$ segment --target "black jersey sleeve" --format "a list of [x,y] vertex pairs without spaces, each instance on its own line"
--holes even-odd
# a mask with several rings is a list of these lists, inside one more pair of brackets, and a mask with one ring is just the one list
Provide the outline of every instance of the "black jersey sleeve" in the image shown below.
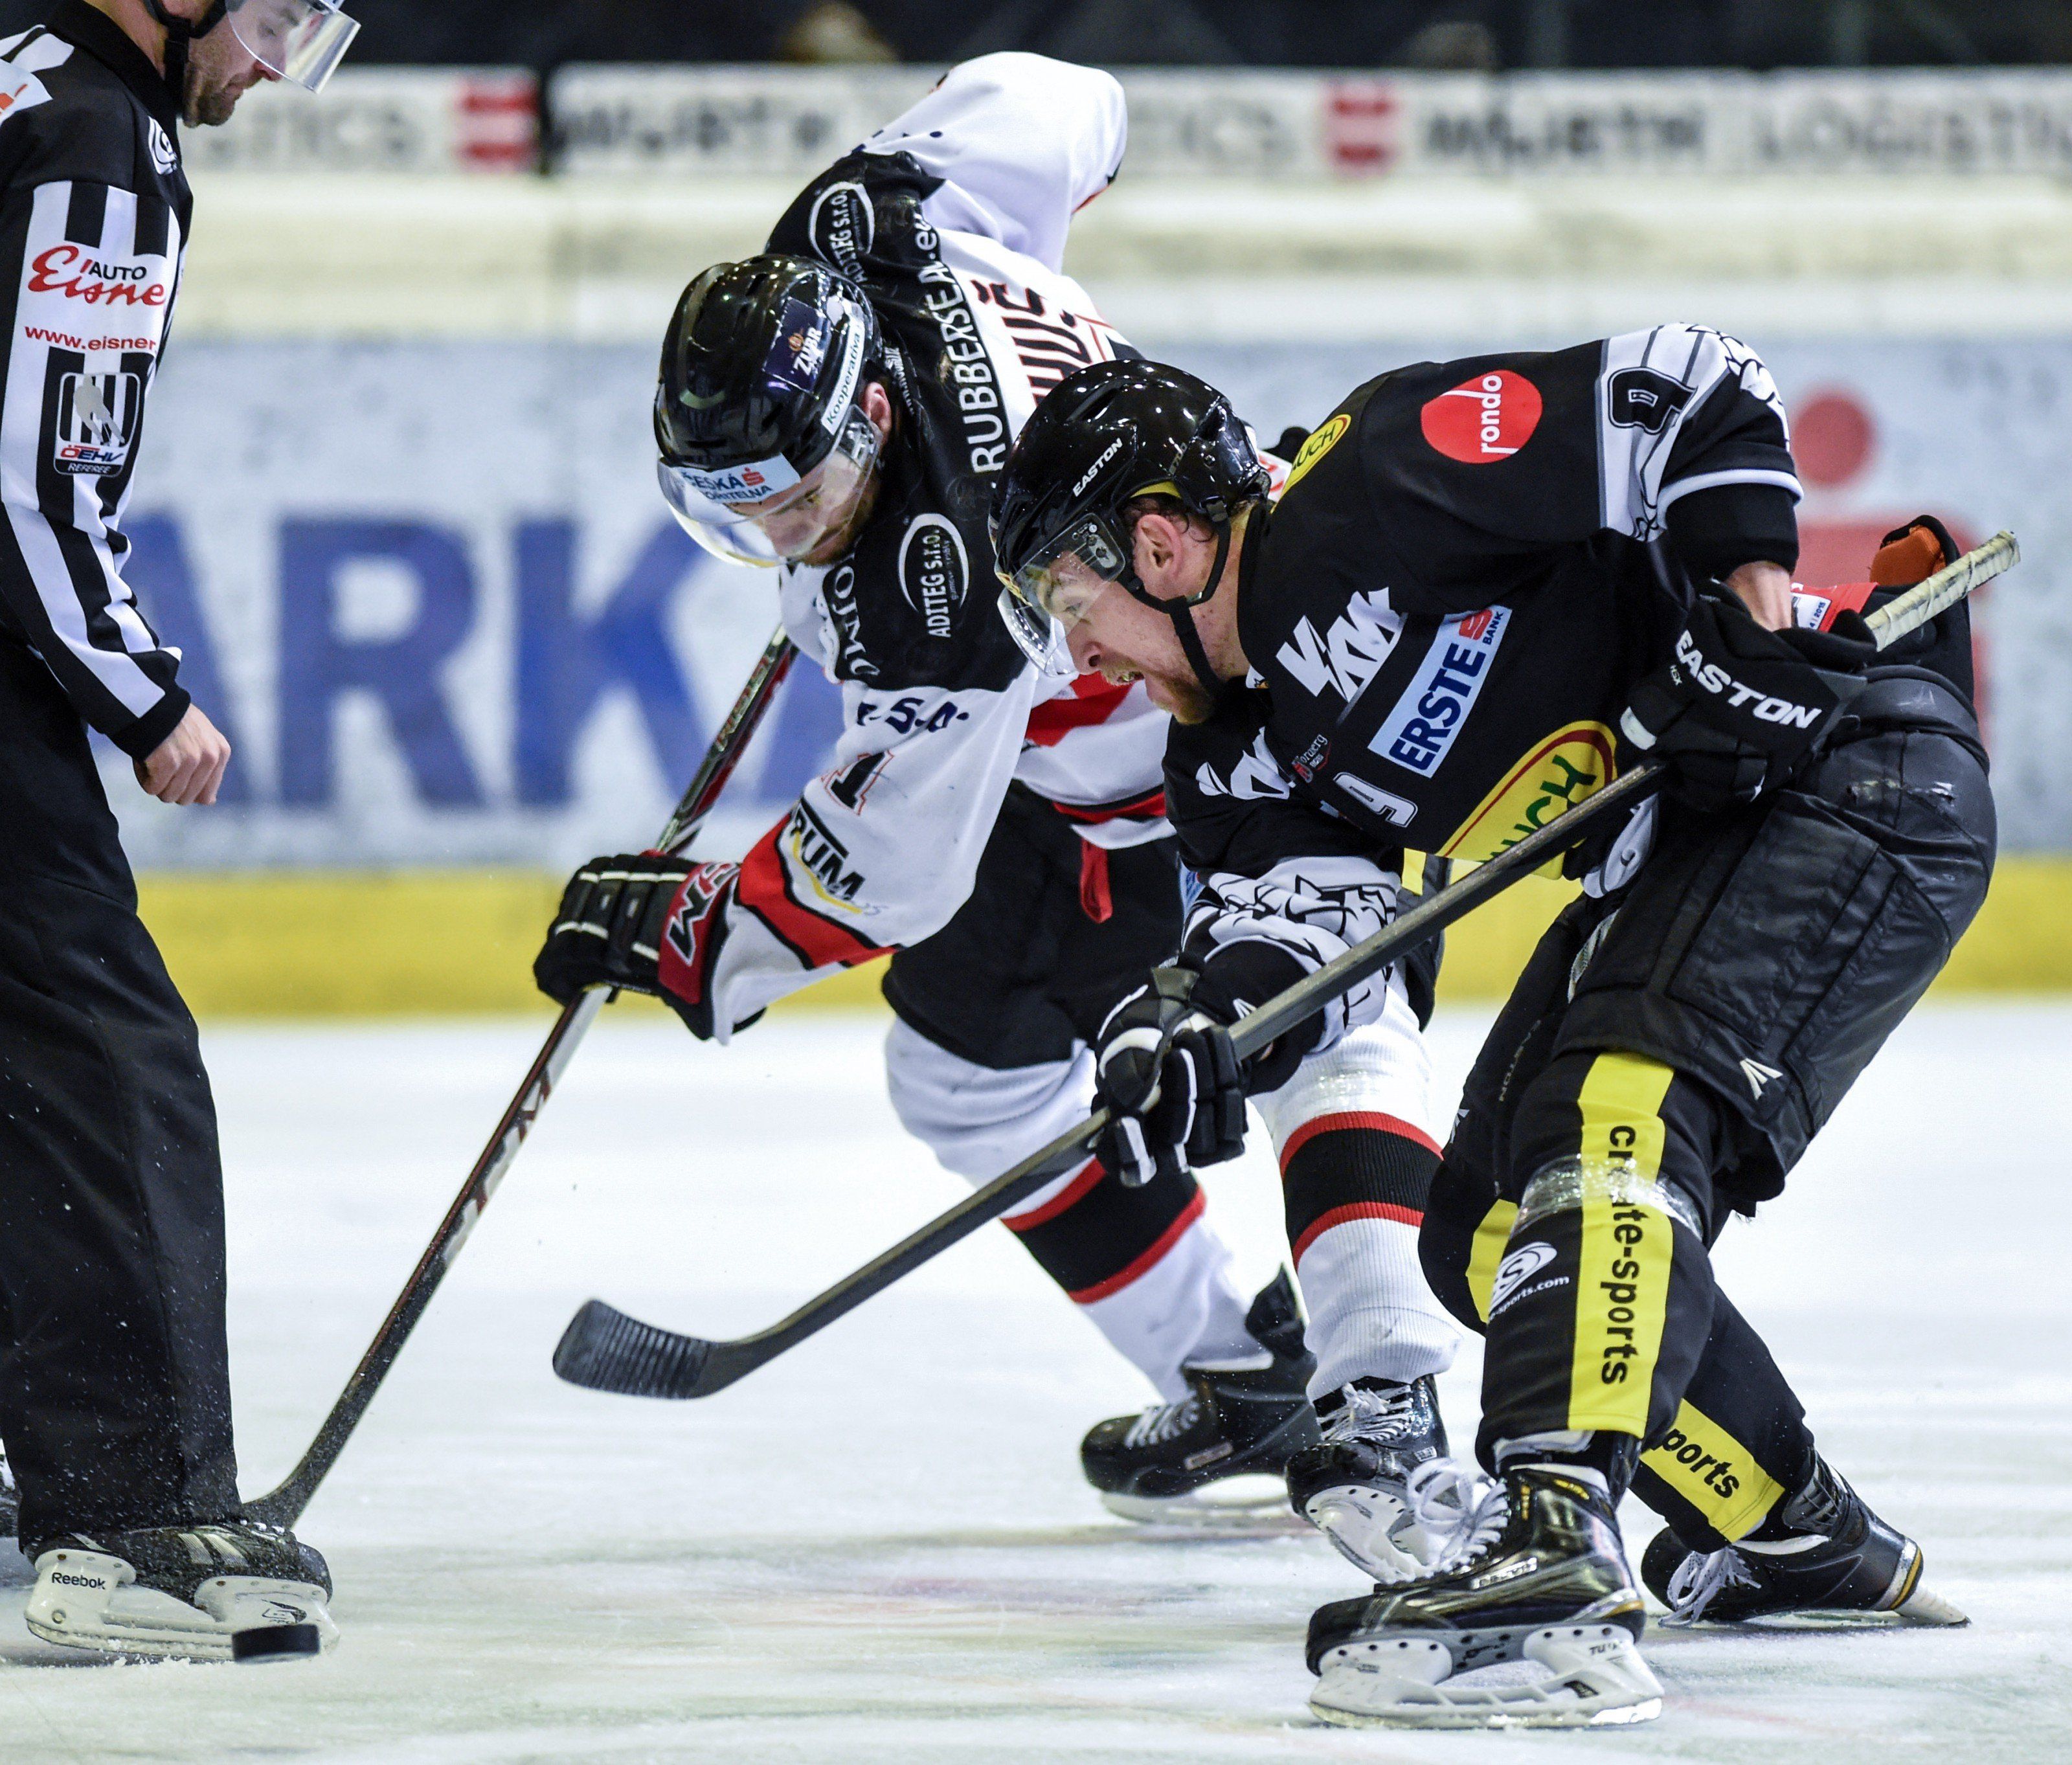
[[185,190],[171,136],[91,56],[63,37],[38,30],[12,42],[0,56],[0,323],[8,340],[0,368],[0,628],[36,651],[84,718],[136,758],[151,752],[179,721],[190,701],[177,680],[178,652],[159,642],[123,578],[129,542],[119,527],[142,436],[144,406],[166,335],[183,246]]
[[[1515,352],[1404,368],[1363,387],[1344,407],[1357,443],[1334,472],[1320,459],[1314,480],[1359,479],[1369,523],[1394,567],[1397,606],[1439,615],[1466,611],[1530,589],[1548,573],[1549,550],[1610,533],[1645,543],[1667,537],[1704,575],[1754,557],[1796,553],[1790,508],[1800,494],[1782,405],[1765,364],[1743,344],[1708,327],[1670,324],[1553,352]],[[1678,504],[1696,497],[1688,520],[1675,517]]]
[[[1180,836],[1182,858],[1197,884],[1186,920],[1182,953],[1202,972],[1206,994],[1235,1015],[1301,980],[1389,922],[1400,902],[1402,858],[1301,795],[1267,746],[1256,695],[1238,692],[1207,724],[1174,726],[1167,749],[1167,809]],[[1285,1080],[1295,1059],[1322,1050],[1380,1012],[1392,977],[1389,971],[1326,1002],[1315,1020],[1276,1043],[1276,1058],[1252,1072],[1250,1088],[1270,1088]]]

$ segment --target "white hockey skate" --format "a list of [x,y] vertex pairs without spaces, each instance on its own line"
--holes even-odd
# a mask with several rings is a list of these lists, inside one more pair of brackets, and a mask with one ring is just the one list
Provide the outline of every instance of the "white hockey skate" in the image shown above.
[[1511,1472],[1484,1500],[1453,1568],[1399,1587],[1378,1587],[1371,1596],[1327,1604],[1312,1617],[1307,1656],[1319,1678],[1309,1704],[1318,1718],[1336,1725],[1449,1728],[1600,1726],[1643,1722],[1659,1714],[1663,1690],[1636,1647],[1643,1623],[1642,1598],[1627,1572],[1608,1501],[1589,1485],[1554,1471]]
[[1401,1582],[1444,1565],[1448,1553],[1465,1530],[1489,1484],[1478,1472],[1447,1456],[1447,1442],[1437,1409],[1435,1381],[1428,1376],[1406,1384],[1363,1378],[1318,1401],[1321,1438],[1291,1457],[1287,1467],[1288,1497],[1293,1511],[1322,1531],[1346,1559],[1381,1585]]
[[30,1631],[47,1642],[117,1656],[211,1661],[314,1655],[336,1645],[339,1632],[327,1610],[331,1580],[322,1557],[282,1529],[240,1521],[187,1527],[141,1528],[100,1536],[68,1534],[35,1546],[36,1578],[23,1615]]

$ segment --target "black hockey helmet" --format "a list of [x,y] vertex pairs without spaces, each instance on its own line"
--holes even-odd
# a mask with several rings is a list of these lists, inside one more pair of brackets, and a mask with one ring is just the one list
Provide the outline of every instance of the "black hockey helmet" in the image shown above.
[[[1211,685],[1188,611],[1215,593],[1227,556],[1232,518],[1245,504],[1265,496],[1269,479],[1244,424],[1226,397],[1196,376],[1168,365],[1134,359],[1095,364],[1068,374],[1039,405],[1017,439],[993,493],[989,524],[1002,594],[1000,609],[1023,649],[1038,661],[1055,654],[1057,639],[1089,606],[1088,584],[1117,583],[1141,601],[1173,617],[1196,671]],[[1185,599],[1161,600],[1148,594],[1133,567],[1132,525],[1124,511],[1135,498],[1165,493],[1211,524],[1219,533],[1218,557],[1206,587]]]
[[764,565],[807,556],[853,509],[878,455],[878,435],[860,408],[867,376],[882,367],[882,344],[875,315],[861,290],[825,266],[801,257],[767,255],[711,266],[684,290],[665,334],[653,418],[663,492],[678,519],[702,545],[726,557]]

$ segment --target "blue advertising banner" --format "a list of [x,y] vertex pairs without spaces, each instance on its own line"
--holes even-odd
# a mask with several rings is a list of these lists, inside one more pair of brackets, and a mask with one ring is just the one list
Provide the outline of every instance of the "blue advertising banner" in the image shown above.
[[[225,804],[213,812],[171,811],[144,800],[111,750],[106,775],[134,857],[144,866],[561,865],[651,837],[775,622],[774,579],[703,554],[671,521],[654,487],[649,349],[541,343],[207,344],[173,349],[153,403],[132,509],[130,578],[149,618],[185,652],[183,678],[236,746]],[[2062,488],[2072,342],[1764,343],[1790,408],[1808,498],[1802,510],[1807,582],[1858,578],[1880,533],[1925,508],[1972,538],[2013,526],[2029,559],[1981,607],[1986,706],[2008,845],[2072,849],[2072,512]],[[1466,339],[1423,347],[1174,347],[1172,356],[1227,387],[1264,436],[1319,419],[1350,386],[1396,362],[1479,346]],[[734,785],[708,849],[746,846],[824,759],[838,715],[835,690],[809,666],[799,669]]]

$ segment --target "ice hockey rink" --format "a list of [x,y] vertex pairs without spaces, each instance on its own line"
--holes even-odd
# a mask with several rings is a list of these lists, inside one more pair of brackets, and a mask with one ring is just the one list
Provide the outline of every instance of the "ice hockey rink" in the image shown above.
[[[2072,1125],[2072,1005],[1924,1007],[1877,1063],[1771,1210],[1726,1236],[1719,1266],[1807,1397],[1825,1448],[1881,1511],[1925,1541],[1930,1583],[1973,1615],[1966,1631],[1649,1634],[1670,1703],[1659,1723],[1625,1734],[1416,1734],[1327,1730],[1309,1718],[1300,1640],[1311,1608],[1358,1589],[1354,1574],[1314,1536],[1224,1540],[1149,1533],[1106,1516],[1079,1478],[1074,1447],[1087,1424],[1146,1395],[1004,1232],[991,1228],[779,1363],[701,1404],[640,1403],[559,1384],[548,1356],[573,1306],[597,1294],[657,1322],[717,1335],[757,1328],[958,1197],[961,1188],[902,1136],[884,1096],[873,1015],[790,1016],[714,1051],[645,1007],[606,1015],[302,1528],[332,1561],[343,1643],[331,1657],[290,1666],[105,1665],[35,1643],[21,1623],[22,1589],[0,1590],[0,1660],[81,1670],[0,1672],[0,1760],[310,1760],[332,1765],[483,1765],[539,1761],[1562,1760],[1619,1756],[1715,1761],[2061,1760],[2072,1750],[2072,1387],[2064,1192]],[[205,1033],[225,1129],[231,1232],[232,1343],[246,1492],[270,1487],[306,1444],[526,1065],[541,1022],[214,1029]],[[1260,1280],[1285,1249],[1271,1165],[1257,1153],[1211,1175],[1211,1207]],[[1457,1083],[1485,1019],[1459,1010],[1435,1026],[1441,1070]],[[1478,1361],[1468,1350],[1443,1384],[1449,1424],[1471,1434]],[[1636,1549],[1653,1518],[1629,1505]]]

